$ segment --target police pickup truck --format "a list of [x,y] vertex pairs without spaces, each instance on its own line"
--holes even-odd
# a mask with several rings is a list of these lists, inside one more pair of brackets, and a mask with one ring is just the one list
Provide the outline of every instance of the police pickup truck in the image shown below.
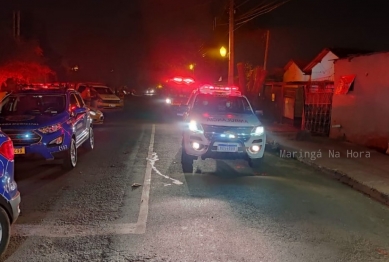
[[184,117],[186,128],[184,129],[182,143],[182,157],[181,161],[183,170],[186,174],[193,172],[193,160],[200,158],[203,159],[209,158],[218,159],[246,159],[251,167],[255,167],[260,166],[264,156],[266,137],[264,128],[246,97],[241,94],[237,87],[222,87],[205,85],[193,91],[189,99]]

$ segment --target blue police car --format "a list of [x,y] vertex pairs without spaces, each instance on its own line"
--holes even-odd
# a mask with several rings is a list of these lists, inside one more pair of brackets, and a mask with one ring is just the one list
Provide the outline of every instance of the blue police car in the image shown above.
[[9,137],[0,131],[0,201],[0,256],[5,251],[9,243],[10,237],[11,224],[15,222],[18,217],[20,212],[19,205],[21,200],[19,192],[17,188],[17,184],[14,179],[14,149],[13,144]]
[[89,110],[78,92],[73,89],[43,86],[28,88],[12,93],[3,99],[0,106],[0,124],[1,130],[9,136],[13,142],[14,146],[14,152],[16,157],[38,158],[43,158],[47,160],[63,159],[63,167],[66,169],[71,169],[75,167],[77,163],[77,149],[82,145],[89,150],[94,149],[94,136],[91,116],[90,118]]

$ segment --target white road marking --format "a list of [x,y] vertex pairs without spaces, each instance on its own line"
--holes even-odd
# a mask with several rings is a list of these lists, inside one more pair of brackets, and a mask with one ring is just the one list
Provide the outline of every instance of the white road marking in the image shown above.
[[[149,198],[150,190],[151,178],[152,166],[150,161],[147,161],[147,163],[144,181],[141,199],[140,210],[139,214],[136,228],[135,233],[140,234],[141,234],[145,233],[148,214],[149,204]],[[153,153],[154,145],[155,129],[155,125],[153,123],[152,129],[149,147],[148,152],[148,158],[151,158]]]
[[135,231],[137,224],[135,223],[126,223],[124,224],[112,224],[108,226],[102,226],[80,225],[66,225],[62,226],[56,225],[35,225],[17,224],[12,227],[12,234],[19,236],[31,236],[59,238],[76,237],[80,237],[102,235],[114,235],[137,234]]
[[[144,234],[146,230],[146,226],[149,206],[149,199],[151,179],[151,173],[153,169],[153,165],[149,160],[147,162],[140,206],[140,210],[137,223],[108,224],[103,226],[85,225],[47,225],[15,224],[12,227],[12,236],[20,236],[59,237],[63,238],[103,235],[116,235],[139,234]],[[151,159],[153,155],[155,132],[155,126],[153,123],[152,129],[148,153],[148,159]]]
[[172,184],[173,183],[177,185],[180,185],[184,184],[180,181],[176,179],[174,179],[166,175],[163,175],[155,166],[155,162],[159,160],[157,153],[153,152],[155,153],[152,153],[152,157],[147,158],[147,159],[151,165],[152,169],[159,175],[167,179],[172,180]]

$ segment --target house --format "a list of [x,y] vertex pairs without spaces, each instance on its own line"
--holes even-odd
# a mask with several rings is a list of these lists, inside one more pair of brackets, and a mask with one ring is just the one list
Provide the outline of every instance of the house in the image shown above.
[[389,52],[380,52],[353,56],[336,60],[334,65],[335,73],[335,90],[332,103],[331,123],[330,138],[337,138],[341,137],[351,142],[384,151],[388,148],[389,136],[389,105],[388,101],[389,97],[389,76],[388,72],[389,64]]
[[268,112],[269,117],[277,121],[291,124],[313,133],[328,136],[330,132],[330,127],[332,95],[334,87],[334,63],[337,59],[347,57],[353,54],[365,54],[369,51],[352,49],[334,48],[325,48],[311,61],[306,63],[296,60],[291,60],[284,66],[283,83],[271,82],[267,82],[264,87],[264,95],[262,98],[265,112]]
[[324,48],[312,61],[303,68],[303,71],[305,74],[310,76],[310,81],[334,81],[334,61],[340,58],[344,58],[354,54],[362,54],[371,53],[371,51],[353,49],[337,48]]
[[309,76],[304,73],[303,69],[306,64],[308,64],[307,62],[296,60],[291,60],[284,66],[283,82],[296,82],[307,81],[309,80]]

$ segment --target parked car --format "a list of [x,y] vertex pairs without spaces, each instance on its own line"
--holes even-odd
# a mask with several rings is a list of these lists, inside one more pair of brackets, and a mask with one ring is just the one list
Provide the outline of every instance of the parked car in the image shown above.
[[17,184],[14,179],[14,149],[12,141],[6,134],[0,131],[0,184],[1,182],[0,191],[0,255],[2,255],[7,248],[10,239],[11,231],[11,226],[17,219],[20,213],[19,205],[21,201],[20,194],[17,187]]
[[95,124],[103,124],[104,120],[104,115],[101,111],[96,108],[89,107],[89,112],[90,116],[92,119],[92,123]]
[[103,84],[93,83],[86,83],[84,84],[77,84],[76,89],[79,93],[81,93],[84,99],[90,99],[90,106],[93,107],[100,109],[98,110],[110,109],[123,108],[124,104],[124,99],[119,98],[111,89]]
[[0,103],[0,124],[1,130],[9,136],[13,142],[15,148],[14,152],[17,157],[34,157],[43,158],[47,160],[63,159],[63,167],[68,170],[75,167],[77,163],[77,149],[82,145],[89,150],[94,149],[94,137],[92,120],[89,111],[79,93],[73,89],[47,88],[27,88],[10,94]]

